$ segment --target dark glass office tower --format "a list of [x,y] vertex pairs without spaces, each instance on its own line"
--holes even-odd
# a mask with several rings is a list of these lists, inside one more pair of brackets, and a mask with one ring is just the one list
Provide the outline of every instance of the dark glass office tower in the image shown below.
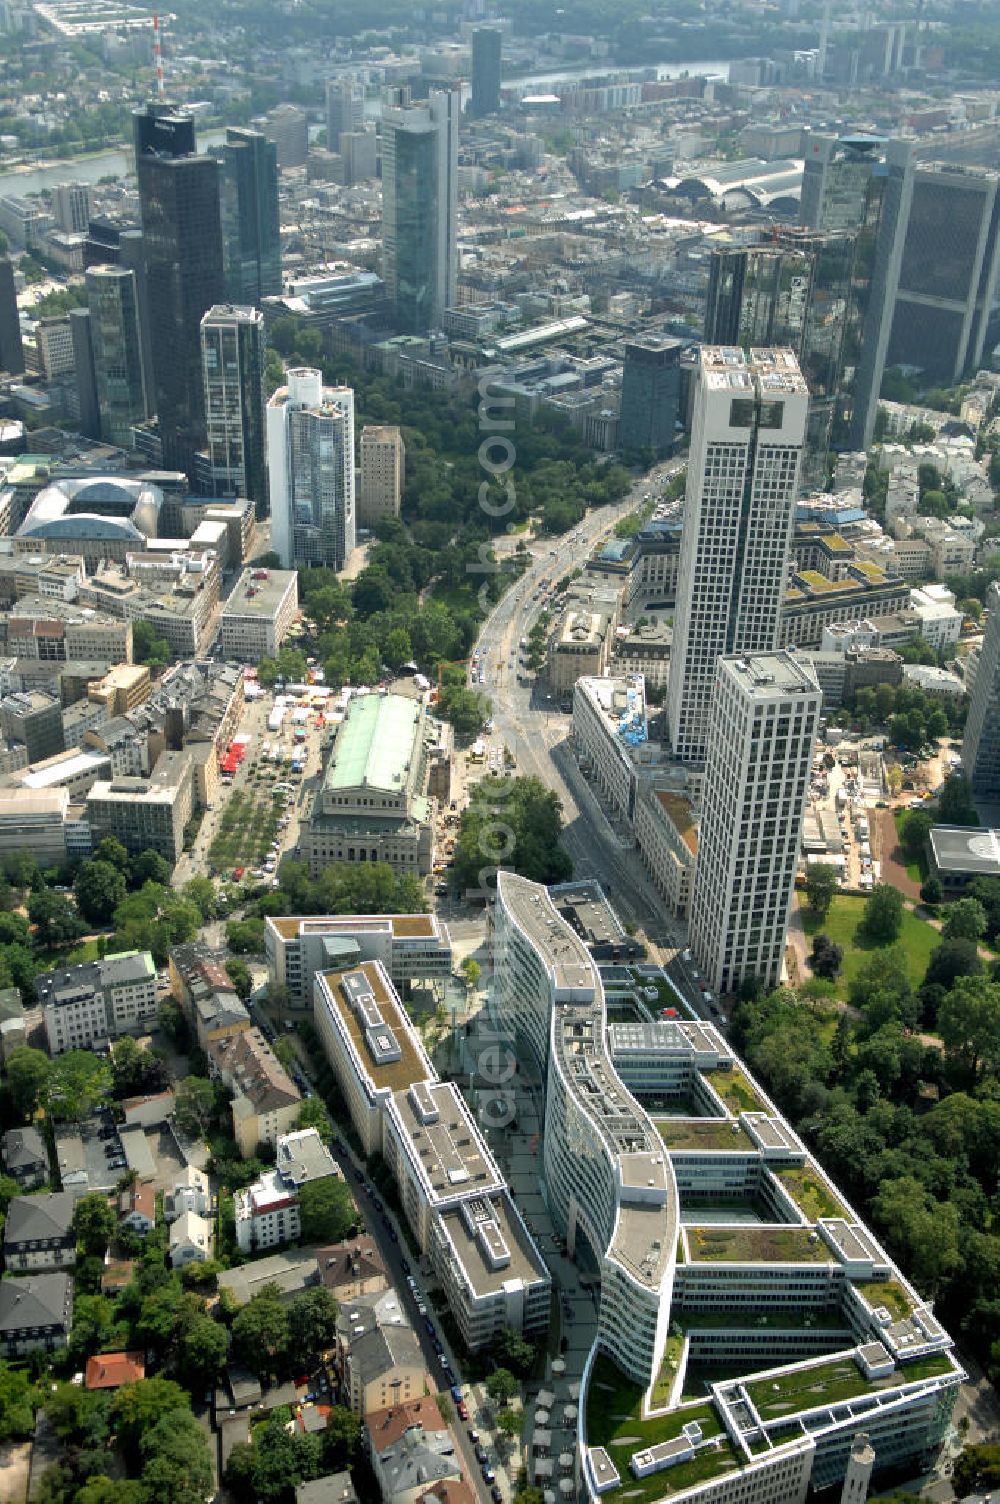
[[226,304],[213,307],[204,316],[201,326],[202,360],[206,408],[208,469],[213,495],[252,498],[259,517],[267,515],[267,474],[265,456],[265,408],[263,388],[263,313],[251,307]]
[[132,425],[144,422],[149,415],[141,348],[138,288],[135,273],[128,267],[108,265],[89,268],[85,275],[96,392],[102,437],[108,442],[124,447],[130,446]]
[[915,168],[896,282],[896,292],[885,365],[917,367],[924,382],[950,385],[976,370],[982,359],[988,321],[995,302],[1000,258],[998,174],[984,169],[921,162]]
[[280,294],[281,289],[281,260],[278,197],[277,146],[259,131],[229,127],[222,150],[222,185],[221,210],[227,295],[236,304],[259,306],[263,297]]
[[501,32],[493,27],[477,27],[472,34],[471,112],[474,118],[480,118],[497,113],[500,107],[501,70]]
[[200,323],[205,311],[223,297],[224,283],[218,164],[215,158],[196,155],[193,121],[166,105],[152,104],[134,115],[136,163],[141,213],[155,391],[154,396],[165,469],[193,470],[195,453],[206,441],[201,364]]
[[652,334],[626,341],[620,412],[619,445],[622,450],[632,452],[650,449],[658,459],[672,452],[678,441],[678,424],[680,416],[680,355],[684,346],[680,340]]
[[78,427],[81,434],[98,441],[101,437],[100,413],[97,396],[91,332],[90,309],[82,307],[69,310],[69,317],[73,348],[74,368],[79,409]]
[[457,243],[456,239],[459,90],[433,91],[424,105],[384,111],[382,123],[383,229],[383,265],[386,290],[399,332],[417,335],[441,326],[444,309],[455,303],[457,280]]
[[9,258],[0,258],[0,369],[12,375],[23,373],[25,368],[15,288],[13,265]]
[[704,334],[706,344],[737,346],[747,349],[766,346],[792,348],[811,392],[802,477],[810,483],[822,483],[840,389],[845,327],[851,294],[855,255],[855,235],[788,228],[777,230],[766,245],[712,252]]

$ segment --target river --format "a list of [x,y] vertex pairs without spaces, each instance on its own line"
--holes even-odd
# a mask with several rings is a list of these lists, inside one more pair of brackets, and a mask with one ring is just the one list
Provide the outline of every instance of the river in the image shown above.
[[[129,155],[124,148],[113,148],[85,156],[48,162],[42,166],[10,171],[0,174],[0,196],[9,194],[24,195],[37,193],[68,181],[95,184],[100,178],[108,176],[123,177],[129,169]],[[203,150],[225,140],[225,128],[202,132],[198,137],[199,147]]]
[[[126,175],[129,165],[129,154],[122,148],[113,148],[90,155],[50,162],[40,166],[0,173],[0,195],[28,195],[52,188],[59,183],[70,181],[94,184],[102,177]],[[555,71],[505,78],[505,82],[532,90],[548,88],[557,83],[621,71],[621,67],[599,60],[585,65]],[[674,78],[684,73],[721,75],[728,80],[729,60],[693,60],[655,65],[658,79]],[[197,138],[202,151],[225,140],[225,128],[201,132]]]
[[[521,75],[504,75],[504,83],[533,89],[580,79],[629,71],[635,71],[651,65],[623,65],[604,60],[595,60],[585,65],[546,72]],[[730,60],[698,60],[655,64],[657,78],[663,80],[677,77],[683,74],[720,75],[728,81]]]

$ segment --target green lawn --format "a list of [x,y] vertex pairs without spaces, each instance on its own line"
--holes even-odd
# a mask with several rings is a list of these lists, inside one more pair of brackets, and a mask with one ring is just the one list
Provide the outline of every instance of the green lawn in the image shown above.
[[823,1240],[815,1236],[805,1227],[746,1224],[727,1226],[711,1224],[687,1227],[688,1246],[692,1262],[759,1263],[834,1263],[834,1257]]
[[934,1354],[899,1367],[883,1379],[868,1380],[852,1358],[839,1359],[813,1367],[795,1370],[773,1379],[762,1379],[746,1385],[747,1392],[763,1421],[776,1420],[799,1411],[842,1402],[867,1393],[894,1388],[901,1384],[941,1375],[949,1371],[951,1364],[947,1354]]
[[896,1281],[891,1279],[883,1281],[871,1281],[863,1283],[857,1282],[855,1287],[872,1307],[885,1306],[896,1320],[901,1320],[908,1316],[912,1308],[912,1302],[904,1290]]
[[827,1188],[805,1165],[772,1170],[784,1188],[809,1221],[814,1222],[821,1217],[836,1217],[845,1215],[845,1209],[839,1201]]
[[741,1124],[730,1120],[710,1119],[657,1118],[653,1121],[665,1146],[671,1151],[752,1151],[753,1145]]
[[793,1308],[782,1308],[766,1311],[757,1309],[742,1311],[727,1308],[720,1311],[682,1311],[677,1313],[677,1319],[687,1333],[702,1330],[795,1330],[810,1329],[849,1332],[849,1323],[840,1311]]
[[98,939],[92,938],[77,943],[69,947],[55,947],[42,950],[37,953],[37,959],[49,969],[80,964],[97,959],[98,955]]
[[709,1082],[726,1106],[734,1115],[742,1112],[767,1111],[766,1106],[757,1094],[747,1077],[736,1067],[726,1070],[719,1069],[711,1072],[707,1077]]
[[[865,899],[859,896],[839,895],[833,899],[828,915],[820,922],[805,907],[802,911],[805,932],[809,936],[821,931],[842,948],[844,953],[843,967],[837,985],[839,996],[846,997],[849,986],[873,953],[885,947],[874,946],[866,937],[857,933],[864,915]],[[926,921],[919,919],[909,910],[904,910],[900,932],[896,943],[905,954],[910,979],[915,987],[922,984],[931,952],[940,942],[940,933]]]
[[[906,858],[901,846],[901,853],[907,873],[911,880],[919,884],[923,883],[928,875],[926,859],[923,855],[916,861]],[[897,809],[894,813],[894,820],[897,836],[901,838],[902,825],[911,811],[904,809]]]
[[[704,1401],[678,1408],[644,1421],[641,1417],[643,1389],[625,1378],[608,1356],[600,1354],[595,1361],[587,1394],[587,1439],[590,1446],[605,1446],[618,1472],[629,1500],[637,1504],[649,1504],[680,1492],[705,1479],[730,1471],[740,1464],[712,1404]],[[636,1480],[628,1463],[637,1450],[678,1437],[684,1424],[693,1420],[700,1423],[704,1438],[715,1438],[717,1443],[707,1450],[700,1450],[691,1460]]]

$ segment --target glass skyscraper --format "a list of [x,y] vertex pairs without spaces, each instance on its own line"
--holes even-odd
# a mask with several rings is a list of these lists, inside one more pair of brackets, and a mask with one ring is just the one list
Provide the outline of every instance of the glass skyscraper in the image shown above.
[[105,441],[123,447],[130,447],[132,425],[145,421],[149,413],[142,358],[138,289],[134,271],[124,266],[103,265],[89,268],[85,275],[85,282],[94,368],[94,379],[101,435]]
[[458,134],[460,95],[459,90],[433,91],[425,105],[384,111],[382,126],[383,242],[384,280],[399,332],[417,334],[441,327],[444,309],[456,302],[457,250],[456,239]]
[[349,387],[323,387],[321,372],[310,368],[296,368],[287,372],[288,385],[275,391],[266,406],[267,447],[272,523],[272,545],[285,568],[320,566],[341,570],[355,545],[354,391]]
[[230,127],[222,151],[222,182],[221,205],[224,261],[227,295],[234,303],[259,306],[263,298],[281,293],[281,265],[277,149],[274,143],[260,132]]
[[205,434],[201,358],[200,323],[205,311],[224,296],[224,285],[218,161],[213,157],[197,155],[193,122],[167,105],[151,104],[133,117],[155,391],[154,398],[165,468],[192,471],[196,452],[204,446]]
[[496,27],[477,27],[472,34],[472,44],[471,113],[474,118],[480,118],[497,113],[500,107],[501,71],[501,33]]
[[262,312],[251,307],[225,304],[212,307],[202,319],[201,332],[209,472],[214,495],[251,498],[260,518],[267,514],[267,476],[265,454],[265,408],[263,390],[264,335]]
[[658,459],[672,452],[678,441],[678,423],[680,415],[680,355],[684,345],[680,340],[649,334],[630,340],[625,343],[619,430],[619,447],[628,453],[650,449]]
[[809,481],[822,484],[840,388],[845,328],[851,296],[856,236],[843,232],[818,232],[791,228],[777,230],[767,245],[715,250],[711,257],[704,337],[707,344],[737,346],[747,349],[756,346],[780,346],[794,349],[811,395],[802,475]]

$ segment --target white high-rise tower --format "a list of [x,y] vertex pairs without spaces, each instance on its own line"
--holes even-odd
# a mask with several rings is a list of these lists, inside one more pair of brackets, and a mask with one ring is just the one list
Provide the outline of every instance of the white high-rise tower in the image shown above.
[[340,571],[355,545],[354,394],[350,387],[323,387],[321,372],[307,367],[287,371],[288,385],[277,389],[267,404],[267,439],[273,546],[285,568],[324,566]]
[[746,977],[758,977],[769,990],[779,982],[812,759],[823,697],[811,665],[788,650],[722,658],[718,660],[708,728],[708,752],[690,922],[690,948],[709,985],[720,993],[734,991]]
[[675,757],[699,764],[705,760],[709,708],[718,657],[727,653],[769,651],[777,646],[780,609],[785,591],[796,494],[808,413],[808,389],[791,349],[753,349],[747,356],[740,349],[705,346],[702,350],[694,410],[667,700],[667,727]]

